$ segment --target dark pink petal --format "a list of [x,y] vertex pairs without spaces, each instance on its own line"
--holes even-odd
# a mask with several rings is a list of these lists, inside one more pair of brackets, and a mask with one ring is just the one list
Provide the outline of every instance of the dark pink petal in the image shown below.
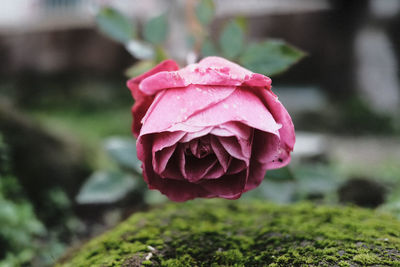
[[[176,125],[187,120],[191,115],[198,113],[202,114],[204,109],[208,110],[212,106],[220,102],[228,97],[235,91],[235,87],[218,87],[218,88],[207,86],[192,85],[185,88],[173,88],[162,92],[157,95],[142,121],[143,125],[141,131],[141,135],[166,131],[176,131],[177,129],[171,129]],[[180,124],[181,130],[187,132],[197,131],[202,128],[194,128],[186,124]],[[209,124],[204,127],[210,126]]]
[[275,95],[271,91],[267,90],[262,90],[260,89],[255,91],[263,101],[267,105],[269,110],[276,121],[278,123],[283,126],[279,130],[280,139],[281,153],[279,157],[281,159],[275,163],[273,168],[279,168],[284,166],[288,164],[290,160],[290,152],[293,151],[294,146],[295,142],[295,137],[294,126],[290,116],[287,111]]
[[283,167],[289,164],[291,159],[290,154],[290,150],[280,148],[278,155],[277,160],[274,161],[268,164],[268,169],[275,169]]
[[162,194],[166,195],[169,199],[177,202],[181,202],[197,198],[209,198],[216,197],[216,195],[212,193],[207,191],[199,185],[191,183],[186,181],[182,181],[166,179],[162,179],[152,178],[148,188],[155,189],[159,190]]
[[179,166],[179,169],[183,178],[187,180],[187,175],[185,166],[186,164],[185,150],[182,144],[177,148],[176,153],[177,151],[177,158]]
[[162,150],[155,152],[155,155],[153,155],[153,163],[154,171],[159,174],[161,174],[166,168],[167,164],[176,148],[177,145],[172,145],[174,146],[167,147],[162,149]]
[[242,171],[247,168],[246,163],[243,161],[235,158],[231,158],[231,161],[228,169],[226,173],[229,174],[235,174]]
[[252,138],[248,139],[244,140],[246,139],[237,138],[237,140],[241,148],[242,154],[245,156],[243,157],[249,158],[251,157],[252,149]]
[[186,177],[189,182],[195,183],[199,181],[201,179],[211,170],[212,170],[214,166],[218,165],[217,162],[218,162],[214,155],[210,155],[206,157],[201,159],[200,159],[192,157],[187,157],[186,160],[185,169]]
[[212,168],[208,169],[207,174],[206,172],[202,178],[203,179],[217,179],[224,175],[226,173],[222,167],[219,163],[218,161]]
[[245,156],[242,151],[242,149],[240,145],[235,137],[217,137],[217,139],[222,146],[227,152],[231,156],[244,161],[247,165],[249,164],[249,160],[250,158]]
[[160,173],[160,177],[164,179],[171,179],[184,181],[185,180],[180,169],[179,162],[179,154],[176,148],[173,154],[168,162],[166,167],[163,172]]
[[259,186],[259,184],[263,181],[266,171],[266,166],[256,161],[252,161],[250,165],[248,179],[245,187],[245,191],[248,191],[255,188]]
[[211,139],[211,146],[213,151],[218,159],[219,162],[225,172],[228,170],[229,164],[231,159],[230,155],[217,139],[217,138],[213,136]]
[[280,144],[280,140],[277,136],[272,134],[259,131],[260,130],[255,130],[253,141],[253,150],[252,161],[256,160],[263,164],[267,164],[268,168],[271,168],[275,162],[279,162],[280,151],[281,149]]
[[242,192],[244,191],[247,178],[247,169],[241,172],[233,175],[226,175],[218,179],[208,180],[202,180],[200,185],[209,192],[219,197],[228,198],[232,199],[239,197]]
[[159,190],[162,194],[166,195],[171,200],[180,202],[185,201],[199,197],[215,197],[215,195],[207,191],[200,186],[189,182],[185,180],[181,180],[165,178],[162,178],[154,172],[151,161],[151,157],[146,157],[146,159],[143,163],[143,176],[150,189],[155,189]]
[[164,171],[169,159],[172,155],[176,147],[176,145],[179,141],[185,134],[184,132],[163,132],[153,136],[153,141],[152,152],[153,162],[153,166],[155,171],[160,174]]
[[216,195],[207,191],[199,185],[195,184],[189,182],[184,180],[166,179],[160,177],[149,169],[149,170],[144,171],[144,179],[148,184],[150,189],[156,189],[173,201],[181,202],[200,197],[205,198],[215,197]]
[[171,146],[179,142],[186,133],[184,132],[161,132],[154,135],[153,140],[153,144],[152,149],[154,155],[154,152],[162,150],[163,148]]

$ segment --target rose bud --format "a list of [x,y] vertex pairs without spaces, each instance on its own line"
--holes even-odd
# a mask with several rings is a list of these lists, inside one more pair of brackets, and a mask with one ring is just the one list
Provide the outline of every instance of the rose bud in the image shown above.
[[238,199],[242,193],[255,188],[261,183],[267,170],[279,168],[288,164],[295,141],[294,127],[290,116],[271,89],[271,79],[263,75],[254,73],[225,59],[217,57],[208,57],[196,63],[181,69],[173,60],[166,60],[148,72],[130,80],[127,84],[135,100],[132,110],[134,120],[132,130],[137,139],[137,156],[142,162],[143,176],[150,189],[156,189],[175,201],[185,201],[199,197],[208,198],[219,197],[229,199]]

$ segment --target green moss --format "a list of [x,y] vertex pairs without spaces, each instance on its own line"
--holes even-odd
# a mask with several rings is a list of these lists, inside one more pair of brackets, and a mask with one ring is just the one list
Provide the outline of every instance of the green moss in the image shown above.
[[213,200],[199,200],[181,204],[171,204],[143,213],[137,213],[114,229],[91,241],[60,261],[57,266],[71,267],[88,266],[257,266],[344,266],[373,265],[396,266],[400,265],[400,222],[388,215],[369,210],[347,207],[316,206],[306,203],[284,206],[256,202]]

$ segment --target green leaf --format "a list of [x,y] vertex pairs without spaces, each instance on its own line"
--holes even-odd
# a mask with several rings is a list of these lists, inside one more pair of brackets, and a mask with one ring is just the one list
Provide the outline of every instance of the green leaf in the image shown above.
[[132,55],[138,59],[144,60],[149,59],[153,59],[155,55],[155,52],[153,46],[147,43],[141,41],[135,40],[130,40],[125,46],[126,50]]
[[243,49],[244,41],[244,33],[242,28],[238,23],[237,21],[233,20],[232,20],[225,26],[222,32],[219,40],[219,44],[221,49],[224,56],[230,59],[232,59],[238,56],[242,50]]
[[116,41],[120,42],[125,43],[134,38],[135,36],[135,31],[133,25],[128,18],[121,13],[115,9],[107,7],[100,10],[96,17],[96,21],[100,31]]
[[148,71],[153,68],[156,64],[154,61],[150,60],[146,60],[144,61],[140,61],[136,63],[130,67],[125,71],[125,75],[130,78],[136,77]]
[[133,139],[129,138],[112,137],[105,140],[105,149],[110,157],[119,165],[123,168],[127,169],[135,173],[140,175],[142,172],[141,167],[141,163],[137,157],[136,149],[136,145]]
[[167,18],[165,14],[152,18],[144,25],[143,36],[144,34],[144,39],[149,42],[156,45],[160,44],[166,40],[168,28],[168,23]]
[[203,42],[201,50],[201,54],[203,57],[219,55],[218,54],[217,50],[214,44],[211,40],[207,39]]
[[76,198],[77,202],[80,204],[103,204],[114,203],[122,199],[129,193],[133,190],[138,182],[137,180],[131,176],[121,173],[117,172],[105,171],[99,171],[91,175],[81,188]]
[[286,70],[305,56],[304,52],[294,47],[289,45],[282,41],[276,40],[271,40],[258,43],[252,44],[246,49],[239,59],[240,64],[249,69],[255,72],[271,76],[278,74]]
[[196,6],[195,11],[197,17],[199,21],[202,25],[206,26],[211,23],[214,17],[215,13],[215,6],[213,0],[201,0],[201,2]]

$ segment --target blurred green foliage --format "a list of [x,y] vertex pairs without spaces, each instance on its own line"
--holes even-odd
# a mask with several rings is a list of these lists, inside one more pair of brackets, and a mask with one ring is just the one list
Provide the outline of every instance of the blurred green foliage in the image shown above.
[[271,76],[281,73],[285,71],[304,57],[305,53],[298,49],[292,46],[287,44],[283,41],[279,40],[271,40],[258,43],[254,43],[249,45],[244,52],[240,57],[239,61],[243,66],[252,70],[255,72],[265,74]]
[[145,40],[155,45],[161,45],[166,39],[167,35],[168,25],[167,17],[164,13],[147,21],[144,26],[143,33],[144,40]]
[[235,20],[229,21],[226,26],[225,26],[220,36],[219,40],[219,44],[222,51],[222,53],[226,58],[233,59],[237,57],[241,52],[244,46],[244,33],[242,29],[238,23]]
[[342,107],[340,110],[340,119],[339,124],[348,132],[352,134],[364,134],[368,133],[381,134],[391,134],[400,133],[396,128],[392,117],[387,114],[379,113],[372,110],[367,103],[360,98],[354,97],[350,97],[347,101],[343,103]]
[[90,176],[86,181],[80,190],[80,191],[76,197],[77,202],[80,204],[105,204],[114,203],[119,201],[123,199],[127,194],[132,192],[132,190],[136,188],[136,184],[139,183],[139,179],[134,179],[129,175],[127,175],[121,172],[111,171],[97,171]]
[[[247,20],[243,17],[237,17],[226,22],[219,35],[217,44],[212,40],[209,28],[214,19],[215,13],[215,6],[213,0],[201,0],[195,8],[195,14],[199,23],[202,28],[201,32],[186,33],[192,41],[188,42],[189,48],[201,57],[212,56],[223,56],[230,60],[234,61],[255,72],[271,76],[281,73],[296,63],[304,57],[305,53],[298,49],[282,41],[272,40],[262,40],[259,42],[253,42],[249,46],[245,39],[247,27]],[[124,44],[127,50],[135,57],[140,60],[145,60],[136,63],[125,72],[128,77],[134,77],[150,69],[160,62],[169,57],[162,45],[166,41],[168,30],[168,12],[152,18],[145,22],[143,28],[143,40],[139,39],[135,34],[136,30],[134,25],[128,26],[129,19],[118,11],[109,7],[105,7],[98,13],[97,20],[100,30],[111,38]]]
[[24,196],[23,190],[20,186],[16,178],[9,173],[7,153],[7,148],[0,135],[0,152],[1,162],[0,185],[0,266],[18,266],[29,263],[39,251],[38,245],[41,237],[45,234],[46,231],[43,225],[36,217],[32,206]]
[[196,6],[195,11],[196,15],[200,23],[201,23],[205,26],[208,26],[212,21],[214,17],[215,13],[215,6],[213,0],[203,0]]
[[212,56],[218,54],[217,49],[217,48],[213,42],[208,39],[205,39],[202,46],[201,50],[201,54],[205,57]]
[[111,38],[117,41],[122,42],[127,42],[135,37],[136,33],[135,28],[130,20],[122,14],[116,10],[109,7],[105,7],[99,11],[96,17],[96,21],[99,28],[102,32]]

